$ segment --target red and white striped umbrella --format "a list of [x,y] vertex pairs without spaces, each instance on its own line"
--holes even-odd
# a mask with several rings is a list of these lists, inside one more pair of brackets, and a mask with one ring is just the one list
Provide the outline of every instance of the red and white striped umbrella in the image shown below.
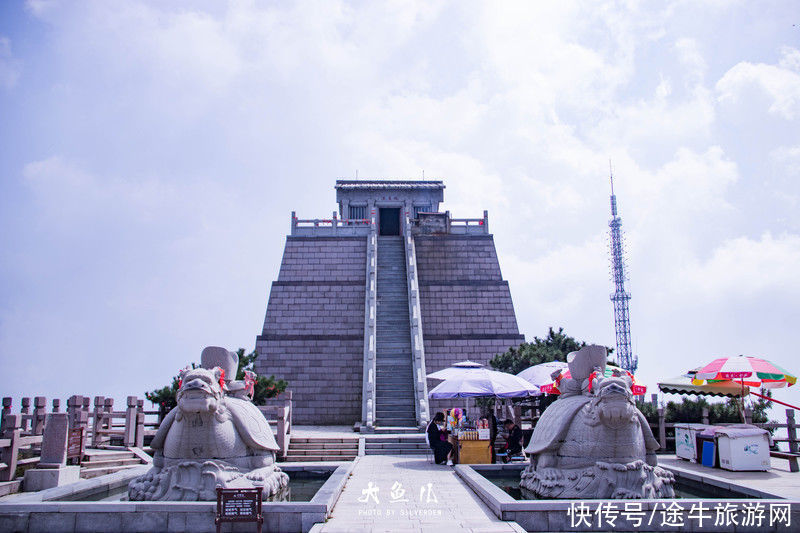
[[730,380],[745,386],[753,387],[776,388],[795,385],[797,378],[782,368],[767,360],[755,357],[741,356],[718,358],[697,370],[696,379],[715,380]]
[[[796,377],[774,363],[761,358],[739,355],[741,356],[719,358],[698,369],[695,375],[695,380],[729,380],[740,385],[744,393],[744,386],[766,388],[771,389],[795,385]],[[751,391],[750,394],[791,408],[798,409],[798,407],[764,395]]]

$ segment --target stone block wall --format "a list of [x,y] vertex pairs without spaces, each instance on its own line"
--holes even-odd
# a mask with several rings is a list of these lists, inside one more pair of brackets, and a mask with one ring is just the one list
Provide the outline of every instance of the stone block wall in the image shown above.
[[[503,280],[492,235],[419,235],[415,241],[427,374],[467,359],[485,364],[494,356],[524,341],[524,336],[519,333],[508,283]],[[455,405],[452,401],[430,401],[431,413]],[[429,390],[441,382],[429,379]]]
[[293,394],[294,408],[293,421],[297,424],[352,424],[361,419],[361,410],[366,252],[366,237],[291,237],[287,239],[278,280],[272,284],[262,334],[258,336],[256,346],[259,356],[256,362],[256,370],[259,374],[286,379]]

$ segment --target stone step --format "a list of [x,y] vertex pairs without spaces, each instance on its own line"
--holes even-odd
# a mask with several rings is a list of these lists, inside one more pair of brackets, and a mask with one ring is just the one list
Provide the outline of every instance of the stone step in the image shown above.
[[290,445],[294,445],[296,443],[346,443],[350,444],[353,443],[358,444],[358,437],[347,438],[325,437],[298,437],[292,436],[290,441]]
[[109,468],[143,464],[141,460],[134,456],[123,459],[96,460],[88,461],[82,461],[81,466],[84,468]]
[[136,457],[134,453],[126,450],[112,451],[89,449],[85,449],[83,463],[96,461],[117,460],[122,460]]
[[111,467],[102,467],[84,468],[82,465],[80,472],[80,477],[83,479],[89,479],[125,470],[141,466],[141,462],[139,464]]
[[365,450],[365,455],[427,455],[429,448],[414,450],[397,450],[393,449],[377,450]]
[[338,457],[345,456],[347,457],[357,455],[358,451],[357,446],[356,449],[341,450],[319,449],[299,449],[291,448],[287,455],[290,456],[304,456],[311,455],[318,456],[325,455]]
[[363,442],[367,449],[373,448],[374,449],[378,448],[382,449],[389,448],[394,448],[408,450],[415,450],[421,447],[424,448],[426,445],[424,440],[420,439],[398,439],[391,441],[380,441],[372,439],[368,439]]
[[414,406],[413,402],[403,403],[383,403],[379,401],[376,406],[376,417],[409,417],[411,412],[414,411]]
[[302,442],[296,442],[292,439],[290,442],[290,452],[297,450],[322,449],[339,450],[358,450],[358,442],[357,440],[352,443],[332,442],[314,442],[310,443]]
[[425,443],[425,436],[421,434],[415,435],[390,435],[368,436],[364,444],[373,443],[404,443],[406,442]]
[[413,408],[414,405],[413,398],[399,398],[392,396],[393,397],[378,398],[378,400],[381,405],[388,406],[398,405],[399,406],[409,406]]
[[415,417],[405,417],[401,418],[397,417],[376,417],[376,425],[380,426],[409,427],[416,426],[416,421]]
[[285,461],[288,462],[311,462],[334,461],[351,461],[355,459],[356,455],[348,456],[334,456],[336,457],[325,455],[287,455]]
[[421,430],[415,425],[413,426],[393,426],[379,425],[374,427],[374,435],[389,435],[393,436],[406,435],[412,436],[418,434]]

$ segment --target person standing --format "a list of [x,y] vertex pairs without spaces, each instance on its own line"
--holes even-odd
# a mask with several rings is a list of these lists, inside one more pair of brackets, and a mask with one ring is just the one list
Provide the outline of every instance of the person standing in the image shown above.
[[523,434],[521,428],[514,423],[512,419],[506,419],[504,422],[504,426],[508,434],[506,441],[505,450],[506,454],[504,458],[503,457],[504,462],[508,462],[511,456],[519,455],[522,451],[522,442]]
[[490,436],[491,456],[491,460],[492,464],[495,464],[497,460],[496,449],[496,440],[498,432],[498,421],[496,417],[493,408],[489,414],[488,418],[490,427]]

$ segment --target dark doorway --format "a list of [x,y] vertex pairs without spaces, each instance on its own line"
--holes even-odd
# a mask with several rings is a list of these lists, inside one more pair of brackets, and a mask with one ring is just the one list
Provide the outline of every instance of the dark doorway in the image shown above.
[[400,235],[400,208],[379,208],[379,235]]

